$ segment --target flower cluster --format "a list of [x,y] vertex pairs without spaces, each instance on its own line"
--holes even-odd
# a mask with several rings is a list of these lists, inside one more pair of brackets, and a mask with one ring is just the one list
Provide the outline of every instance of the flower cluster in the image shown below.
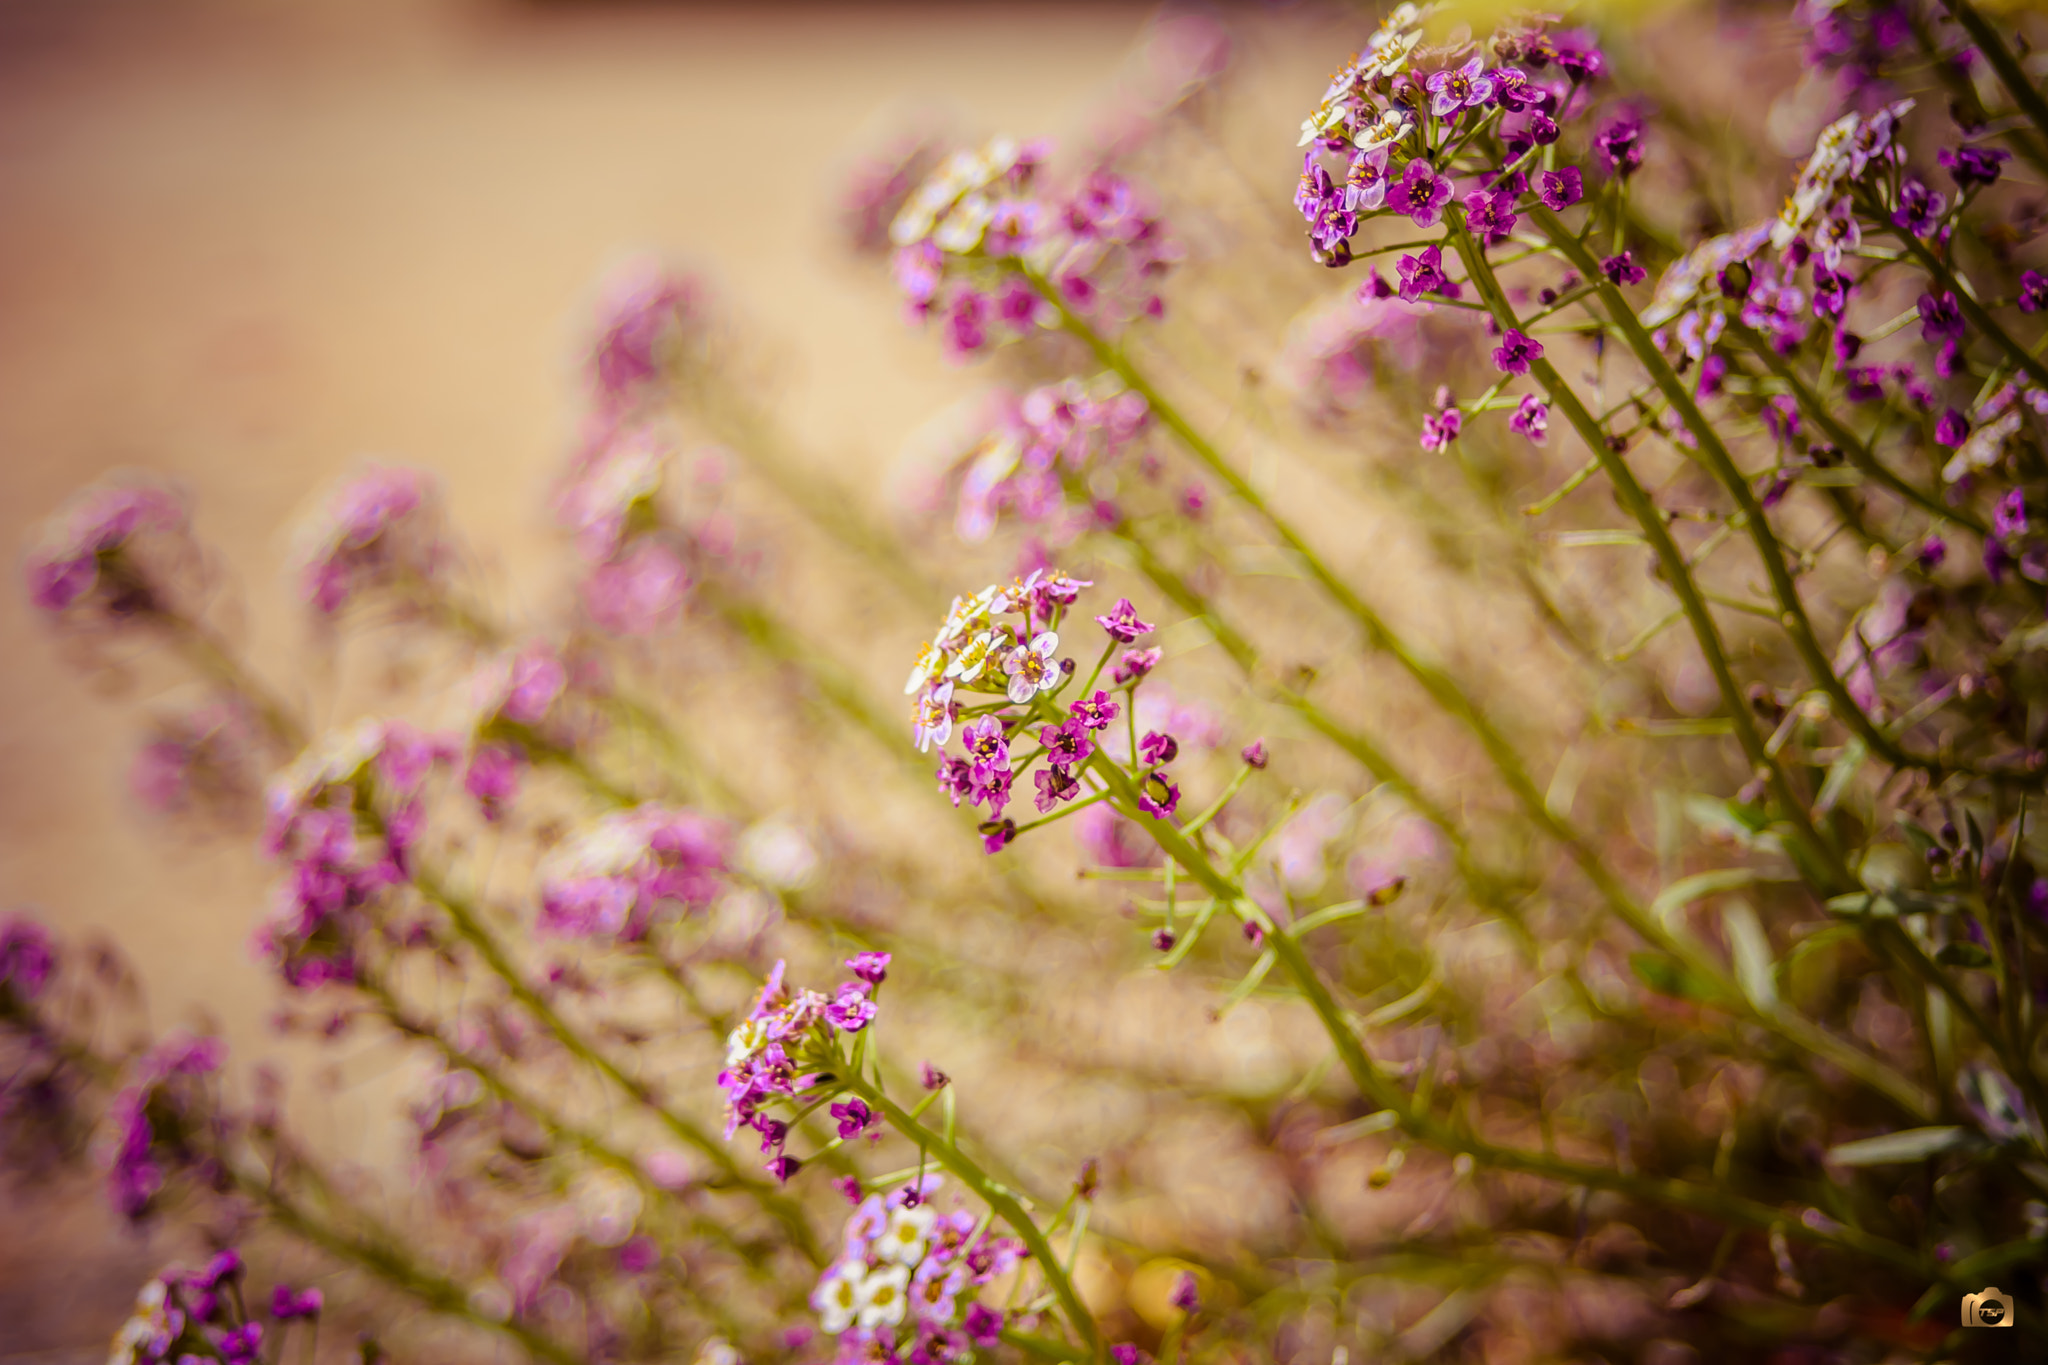
[[322,614],[331,618],[367,591],[421,592],[437,584],[450,555],[442,534],[438,489],[427,474],[408,468],[371,466],[336,486],[297,531],[295,557],[304,597]]
[[[247,1310],[241,1286],[246,1270],[240,1255],[231,1249],[216,1253],[202,1270],[189,1273],[173,1267],[146,1281],[138,1294],[132,1314],[115,1335],[108,1365],[195,1365],[199,1362],[219,1362],[223,1365],[257,1365],[265,1359],[266,1326]],[[324,1308],[324,1296],[317,1288],[298,1292],[286,1285],[275,1286],[271,1301],[272,1326],[317,1318]],[[282,1347],[272,1334],[270,1361],[282,1359]]]
[[1062,544],[1096,521],[1115,519],[1115,508],[1099,500],[1099,484],[1091,474],[1110,465],[1140,442],[1149,427],[1150,412],[1143,398],[1118,384],[1071,379],[1033,389],[1006,409],[999,424],[968,457],[958,496],[956,527],[962,538],[973,543],[986,539],[1004,514],[1037,526],[1051,525],[1053,543]]
[[171,1034],[137,1061],[126,1085],[113,1099],[106,1114],[110,1138],[106,1159],[109,1195],[117,1210],[133,1221],[147,1216],[173,1170],[206,1165],[212,1159],[202,1140],[208,1127],[218,1122],[200,1091],[206,1079],[219,1071],[226,1052],[219,1039]]
[[[875,997],[888,972],[889,953],[859,953],[845,963],[856,979],[842,983],[830,997],[808,989],[792,990],[785,985],[785,963],[778,961],[745,1020],[733,1030],[728,1040],[726,1063],[717,1080],[725,1098],[727,1140],[743,1126],[760,1134],[762,1152],[771,1153],[766,1167],[782,1182],[794,1175],[803,1163],[785,1150],[791,1126],[765,1112],[766,1106],[832,1083],[842,1071],[838,1039],[860,1034],[877,1016]],[[841,1138],[858,1137],[879,1119],[862,1099],[851,1098],[830,1108]]]
[[684,911],[703,908],[716,896],[728,865],[728,834],[723,823],[693,812],[652,803],[605,815],[549,853],[540,871],[541,905],[538,925],[543,933],[568,937],[639,940],[674,907]]
[[[981,830],[987,851],[994,853],[1014,839],[1019,826],[1005,814],[1018,779],[1032,776],[1035,808],[1046,817],[1089,792],[1083,770],[1160,656],[1158,649],[1128,648],[1153,630],[1126,598],[1093,620],[1109,639],[1094,671],[1079,688],[1081,695],[1062,711],[1053,700],[1076,672],[1073,660],[1058,658],[1060,616],[1091,583],[1038,570],[1007,588],[992,585],[970,598],[957,598],[934,641],[922,645],[904,690],[913,696],[913,737],[920,751],[940,750],[939,786],[958,805],[964,800],[986,811]],[[1139,745],[1136,807],[1156,818],[1166,818],[1178,805],[1181,789],[1163,769],[1179,752],[1172,734],[1148,733]],[[965,717],[960,733],[965,755],[946,754],[957,720]],[[1120,649],[1112,676],[1115,692],[1094,686]],[[1021,738],[1036,740],[1036,746],[1013,762],[1011,746]]]
[[607,633],[632,636],[652,635],[677,621],[693,578],[689,566],[695,540],[667,515],[660,502],[673,460],[673,442],[666,430],[654,424],[606,425],[576,458],[554,501],[558,519],[574,535],[578,552],[590,567],[582,583],[583,601],[592,619]]
[[848,1218],[841,1255],[825,1270],[810,1298],[824,1331],[838,1337],[838,1362],[929,1362],[933,1365],[972,1359],[976,1348],[997,1344],[1006,1314],[979,1301],[978,1290],[1017,1268],[1027,1252],[1017,1240],[988,1233],[968,1209],[941,1214],[933,1204],[939,1181],[927,1176],[888,1199],[873,1193]]
[[1157,283],[1177,259],[1158,219],[1147,212],[1129,180],[1100,170],[1066,194],[1040,193],[1037,184],[1047,148],[1041,143],[1021,144],[1003,137],[974,152],[956,151],[911,196],[892,222],[893,274],[916,319],[940,321],[949,348],[959,356],[979,353],[1001,340],[1026,335],[1057,320],[1053,300],[1100,327],[1115,330],[1136,317],[1163,314]]
[[[1532,194],[1551,208],[1564,208],[1581,197],[1577,169],[1546,170],[1536,184],[1518,165],[1532,150],[1558,141],[1561,118],[1584,84],[1601,74],[1605,64],[1599,49],[1583,32],[1546,33],[1541,26],[1502,30],[1491,43],[1496,66],[1466,45],[1440,50],[1421,47],[1428,8],[1403,3],[1388,15],[1360,53],[1337,74],[1302,127],[1303,168],[1294,203],[1308,225],[1312,258],[1337,268],[1353,260],[1352,240],[1365,218],[1382,213],[1405,215],[1419,228],[1434,225],[1460,191],[1448,163],[1484,126],[1493,129],[1511,163],[1479,178],[1460,200],[1465,220],[1485,242],[1503,242],[1514,229],[1523,197]],[[1622,148],[1621,124],[1602,145],[1617,175],[1628,173],[1641,152]]]
[[181,590],[199,556],[190,534],[188,510],[182,497],[166,488],[138,481],[96,485],[83,490],[46,523],[40,543],[28,554],[25,571],[32,604],[53,617],[70,622],[116,625],[151,618],[182,609]]
[[304,753],[270,788],[264,842],[266,852],[291,866],[275,911],[257,935],[258,948],[291,986],[305,988],[356,977],[356,947],[372,924],[368,912],[385,890],[408,879],[408,856],[424,825],[423,787],[434,770],[452,763],[460,749],[450,739],[428,735],[401,721],[365,720]]

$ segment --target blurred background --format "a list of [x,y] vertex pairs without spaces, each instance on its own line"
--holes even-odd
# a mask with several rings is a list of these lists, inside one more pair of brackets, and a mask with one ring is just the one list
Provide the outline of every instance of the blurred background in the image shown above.
[[[253,655],[276,675],[297,674],[320,657],[282,575],[290,524],[321,486],[365,454],[426,465],[444,480],[454,520],[515,597],[557,545],[544,493],[574,434],[576,353],[594,279],[626,253],[653,248],[710,271],[727,307],[765,344],[764,389],[780,421],[856,486],[876,487],[910,433],[962,391],[927,339],[902,325],[896,296],[878,271],[851,268],[837,207],[852,158],[897,126],[931,120],[972,136],[1000,131],[1085,138],[1102,117],[1152,8],[1135,4],[660,4],[405,0],[273,4],[168,0],[9,0],[0,7],[0,541],[16,557],[37,522],[78,485],[118,467],[149,469],[190,490],[201,533],[229,562]],[[156,1026],[216,1021],[244,1063],[280,1053],[264,1024],[277,993],[244,944],[267,895],[268,870],[239,843],[175,836],[143,819],[126,781],[137,735],[113,701],[149,697],[151,678],[81,678],[14,590],[0,608],[0,900],[35,909],[63,932],[116,938],[140,969]],[[0,1191],[0,1361],[97,1361],[154,1255],[112,1219],[91,1180],[81,1189]],[[1269,109],[1279,148],[1328,66],[1303,15],[1281,6],[1237,54],[1241,100]],[[1272,156],[1273,190],[1283,204],[1293,171]]]

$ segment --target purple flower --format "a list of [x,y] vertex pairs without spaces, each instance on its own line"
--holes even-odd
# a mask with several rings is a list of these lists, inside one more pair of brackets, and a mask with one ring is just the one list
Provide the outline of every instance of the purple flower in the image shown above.
[[1424,416],[1420,438],[1421,449],[1431,451],[1439,451],[1447,448],[1450,443],[1458,437],[1462,426],[1462,414],[1455,406]]
[[1610,282],[1617,286],[1633,285],[1647,279],[1647,270],[1635,262],[1630,251],[1625,250],[1617,255],[1609,256],[1601,260],[1601,271]]
[[1829,320],[1840,320],[1844,314],[1852,283],[1851,277],[1846,272],[1834,272],[1823,266],[1816,266],[1813,276],[1813,293],[1812,308],[1815,316]]
[[374,466],[338,486],[300,534],[303,549],[298,567],[304,595],[323,615],[334,616],[361,590],[390,578],[432,580],[446,555],[431,527],[435,490],[429,477],[415,470]]
[[1170,763],[1177,757],[1179,750],[1178,742],[1171,734],[1154,731],[1148,731],[1141,740],[1139,748],[1141,761],[1148,767],[1158,767]]
[[1547,403],[1533,393],[1524,396],[1509,421],[1510,429],[1541,446],[1546,440],[1549,411]]
[[2017,304],[2023,312],[2032,313],[2048,307],[2048,277],[2037,271],[2030,269],[2023,272],[2020,281],[2020,295]]
[[1240,751],[1240,758],[1247,766],[1256,770],[1263,770],[1269,762],[1267,751],[1262,740],[1255,740]]
[[1071,716],[1089,730],[1098,731],[1105,729],[1121,715],[1121,707],[1106,691],[1098,689],[1091,698],[1075,701],[1070,708]]
[[869,997],[867,986],[863,983],[848,982],[841,985],[835,998],[824,1007],[824,1018],[836,1028],[846,1033],[857,1033],[876,1016],[877,1007]]
[[991,819],[1000,818],[1009,799],[1014,778],[1012,768],[1000,765],[983,771],[973,772],[970,799],[975,805],[986,805]]
[[1727,358],[1717,353],[1708,356],[1702,364],[1696,387],[1696,396],[1703,398],[1717,394],[1721,391],[1728,366]]
[[1962,412],[1950,406],[1943,412],[1936,425],[1934,439],[1940,445],[1951,448],[1959,447],[1969,434],[1970,424]]
[[1617,116],[1601,127],[1593,140],[1612,174],[1625,179],[1640,167],[1643,157],[1642,135],[1643,127],[1640,118],[1631,112]]
[[1765,425],[1775,439],[1781,443],[1794,439],[1800,430],[1801,418],[1795,399],[1788,395],[1778,395],[1766,401],[1762,413]]
[[978,832],[982,835],[985,852],[993,854],[1008,846],[1014,839],[1017,833],[1015,821],[1010,819],[984,821],[978,828]]
[[786,1184],[801,1168],[803,1163],[800,1159],[785,1154],[779,1154],[764,1165],[765,1169],[780,1183]]
[[1178,1278],[1170,1298],[1171,1305],[1185,1312],[1190,1313],[1197,1312],[1200,1306],[1199,1285],[1193,1272],[1183,1271]]
[[1947,339],[1961,339],[1968,331],[1954,293],[1945,291],[1941,294],[1924,293],[1916,300],[1921,323],[1922,339],[1932,342]]
[[1111,1355],[1117,1365],[1149,1365],[1152,1360],[1151,1355],[1132,1343],[1117,1343],[1111,1347]]
[[1577,203],[1583,198],[1582,172],[1577,166],[1567,166],[1558,170],[1538,172],[1535,181],[1540,201],[1551,210],[1558,211]]
[[978,1302],[971,1305],[961,1324],[969,1339],[977,1346],[990,1347],[998,1344],[1005,1320],[1002,1312],[991,1309]]
[[1992,530],[1997,539],[2002,542],[2009,542],[2025,534],[2028,528],[2028,521],[2023,495],[2020,489],[2015,488],[2008,491],[1994,508]]
[[1144,678],[1158,665],[1162,655],[1160,647],[1128,650],[1123,653],[1113,670],[1113,682],[1119,686]]
[[1378,210],[1384,202],[1388,188],[1387,168],[1389,148],[1383,146],[1355,156],[1350,164],[1342,197],[1342,208],[1350,213]]
[[1892,216],[1892,223],[1918,237],[1925,237],[1935,230],[1945,209],[1945,198],[1940,194],[1932,191],[1916,176],[1907,176],[1899,192],[1899,203]]
[[971,723],[962,730],[962,736],[974,776],[981,777],[998,767],[1007,767],[1010,755],[1002,721],[991,714]]
[[858,1137],[876,1122],[876,1115],[860,1098],[850,1098],[842,1103],[835,1103],[830,1106],[830,1116],[838,1121],[837,1131],[840,1138],[849,1139]]
[[1833,341],[1833,349],[1839,366],[1852,365],[1861,353],[1863,342],[1861,336],[1841,327],[1836,331]]
[[318,1288],[295,1292],[289,1286],[279,1285],[274,1288],[271,1310],[272,1317],[280,1322],[298,1318],[311,1318],[319,1315],[324,1306],[324,1295]]
[[1546,35],[1550,59],[1578,85],[1601,77],[1605,70],[1604,54],[1590,30],[1579,29]]
[[847,959],[845,964],[857,978],[876,987],[885,980],[892,955],[886,952],[864,952]]
[[12,915],[0,924],[0,985],[10,986],[20,1000],[34,999],[40,993],[55,967],[56,959],[53,942],[44,926],[24,915]]
[[1502,190],[1491,193],[1477,191],[1467,195],[1463,200],[1468,225],[1473,232],[1481,236],[1488,245],[1496,245],[1506,240],[1518,222],[1518,215],[1512,211],[1516,196],[1508,191]]
[[927,1060],[921,1063],[920,1072],[921,1087],[927,1091],[936,1091],[944,1088],[950,1081],[949,1077]]
[[624,636],[650,636],[679,620],[684,598],[691,585],[690,573],[673,547],[652,537],[641,537],[616,558],[594,569],[583,585],[584,602],[594,622],[608,633]]
[[1493,351],[1492,358],[1497,368],[1506,373],[1520,376],[1528,374],[1531,362],[1544,356],[1544,349],[1541,343],[1518,330],[1510,329],[1503,335],[1502,344]]
[[1432,112],[1436,117],[1441,118],[1462,108],[1482,105],[1494,98],[1495,82],[1486,71],[1482,57],[1474,56],[1460,68],[1437,72],[1426,78],[1425,87],[1433,97]]
[[972,764],[964,758],[943,755],[936,775],[940,791],[950,797],[956,809],[963,798],[970,795],[973,787]]
[[1155,627],[1138,619],[1132,604],[1128,599],[1120,598],[1110,613],[1096,616],[1095,620],[1112,639],[1127,644],[1133,643],[1138,638],[1151,632]]
[[1940,535],[1931,534],[1926,537],[1916,553],[1916,561],[1922,569],[1930,572],[1940,566],[1947,558],[1947,545]]
[[702,289],[694,279],[671,272],[659,259],[643,258],[630,262],[602,284],[596,337],[590,354],[589,377],[600,402],[613,407],[631,406],[658,384],[672,358],[679,338],[703,313]]
[[512,746],[494,743],[481,745],[472,753],[464,774],[464,788],[478,803],[486,819],[494,822],[500,819],[517,795],[522,771],[522,756]]
[[1061,803],[1073,800],[1080,791],[1078,780],[1067,769],[1053,763],[1034,771],[1033,778],[1037,790],[1033,801],[1040,814],[1048,813]]
[[1444,292],[1446,279],[1441,268],[1441,247],[1432,244],[1417,255],[1404,254],[1396,264],[1400,279],[1399,294],[1404,301],[1414,302],[1424,295]]
[[1088,729],[1078,717],[1071,717],[1061,724],[1044,726],[1039,733],[1040,742],[1046,750],[1049,761],[1062,767],[1073,768],[1085,762],[1093,752],[1093,746],[1088,737]]
[[1938,163],[1947,168],[1958,187],[1965,189],[1973,185],[1990,185],[2000,179],[2002,163],[2010,159],[2011,153],[2001,149],[1984,147],[1962,147],[1953,149],[1943,147],[1937,154]]
[[1425,159],[1418,157],[1408,162],[1401,180],[1390,187],[1386,203],[1393,211],[1406,214],[1417,227],[1430,227],[1438,221],[1443,207],[1453,194],[1450,180],[1438,175]]
[[1179,803],[1181,791],[1164,772],[1153,772],[1147,774],[1139,783],[1138,807],[1156,818],[1162,819],[1171,815]]
[[1883,397],[1882,381],[1886,372],[1882,366],[1863,366],[1846,368],[1842,373],[1844,384],[1844,395],[1850,402],[1861,403],[1880,401]]

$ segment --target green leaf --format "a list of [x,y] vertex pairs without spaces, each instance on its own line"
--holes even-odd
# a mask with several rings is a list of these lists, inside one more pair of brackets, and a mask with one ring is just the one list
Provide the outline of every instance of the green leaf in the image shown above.
[[1966,1149],[1976,1145],[1977,1139],[1970,1130],[1955,1125],[1910,1129],[1842,1144],[1829,1150],[1826,1158],[1834,1164],[1846,1166],[1869,1166],[1917,1162],[1947,1152]]
[[1744,994],[1759,1011],[1768,1015],[1778,1004],[1775,976],[1775,964],[1768,938],[1753,908],[1746,900],[1732,899],[1723,906],[1723,927],[1728,941],[1736,977]]
[[1986,968],[1992,965],[1992,957],[1986,948],[1970,941],[1956,941],[1943,946],[1935,955],[1935,961],[1941,965],[1962,968]]
[[1852,738],[1844,746],[1840,755],[1831,766],[1813,807],[1816,814],[1825,813],[1833,809],[1867,759],[1867,748],[1860,738]]
[[1725,868],[1694,874],[1675,881],[1656,896],[1651,908],[1658,921],[1670,929],[1675,914],[1688,904],[1714,894],[1750,885],[1759,879],[1755,870],[1748,868]]
[[1964,909],[1966,902],[1960,897],[1948,894],[1919,892],[1901,889],[1886,892],[1864,891],[1833,897],[1826,903],[1830,914],[1852,918],[1895,918],[1900,915],[1925,913],[1948,914]]
[[1673,998],[1702,1000],[1716,999],[1717,993],[1712,982],[1694,972],[1677,959],[1645,952],[1633,954],[1630,959],[1631,967],[1639,978],[1654,991]]

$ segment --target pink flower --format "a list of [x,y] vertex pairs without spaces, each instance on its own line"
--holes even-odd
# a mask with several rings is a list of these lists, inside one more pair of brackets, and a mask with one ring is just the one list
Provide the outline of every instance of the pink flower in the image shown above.
[[1058,687],[1064,675],[1054,655],[1059,645],[1058,635],[1048,631],[1039,635],[1028,644],[1019,646],[1008,653],[1003,660],[1003,671],[1008,677],[1007,694],[1011,702],[1020,705],[1028,704],[1039,693],[1048,692]]
[[612,634],[647,637],[676,622],[692,579],[676,550],[659,540],[642,537],[617,558],[596,568],[582,586],[585,606],[598,626]]

